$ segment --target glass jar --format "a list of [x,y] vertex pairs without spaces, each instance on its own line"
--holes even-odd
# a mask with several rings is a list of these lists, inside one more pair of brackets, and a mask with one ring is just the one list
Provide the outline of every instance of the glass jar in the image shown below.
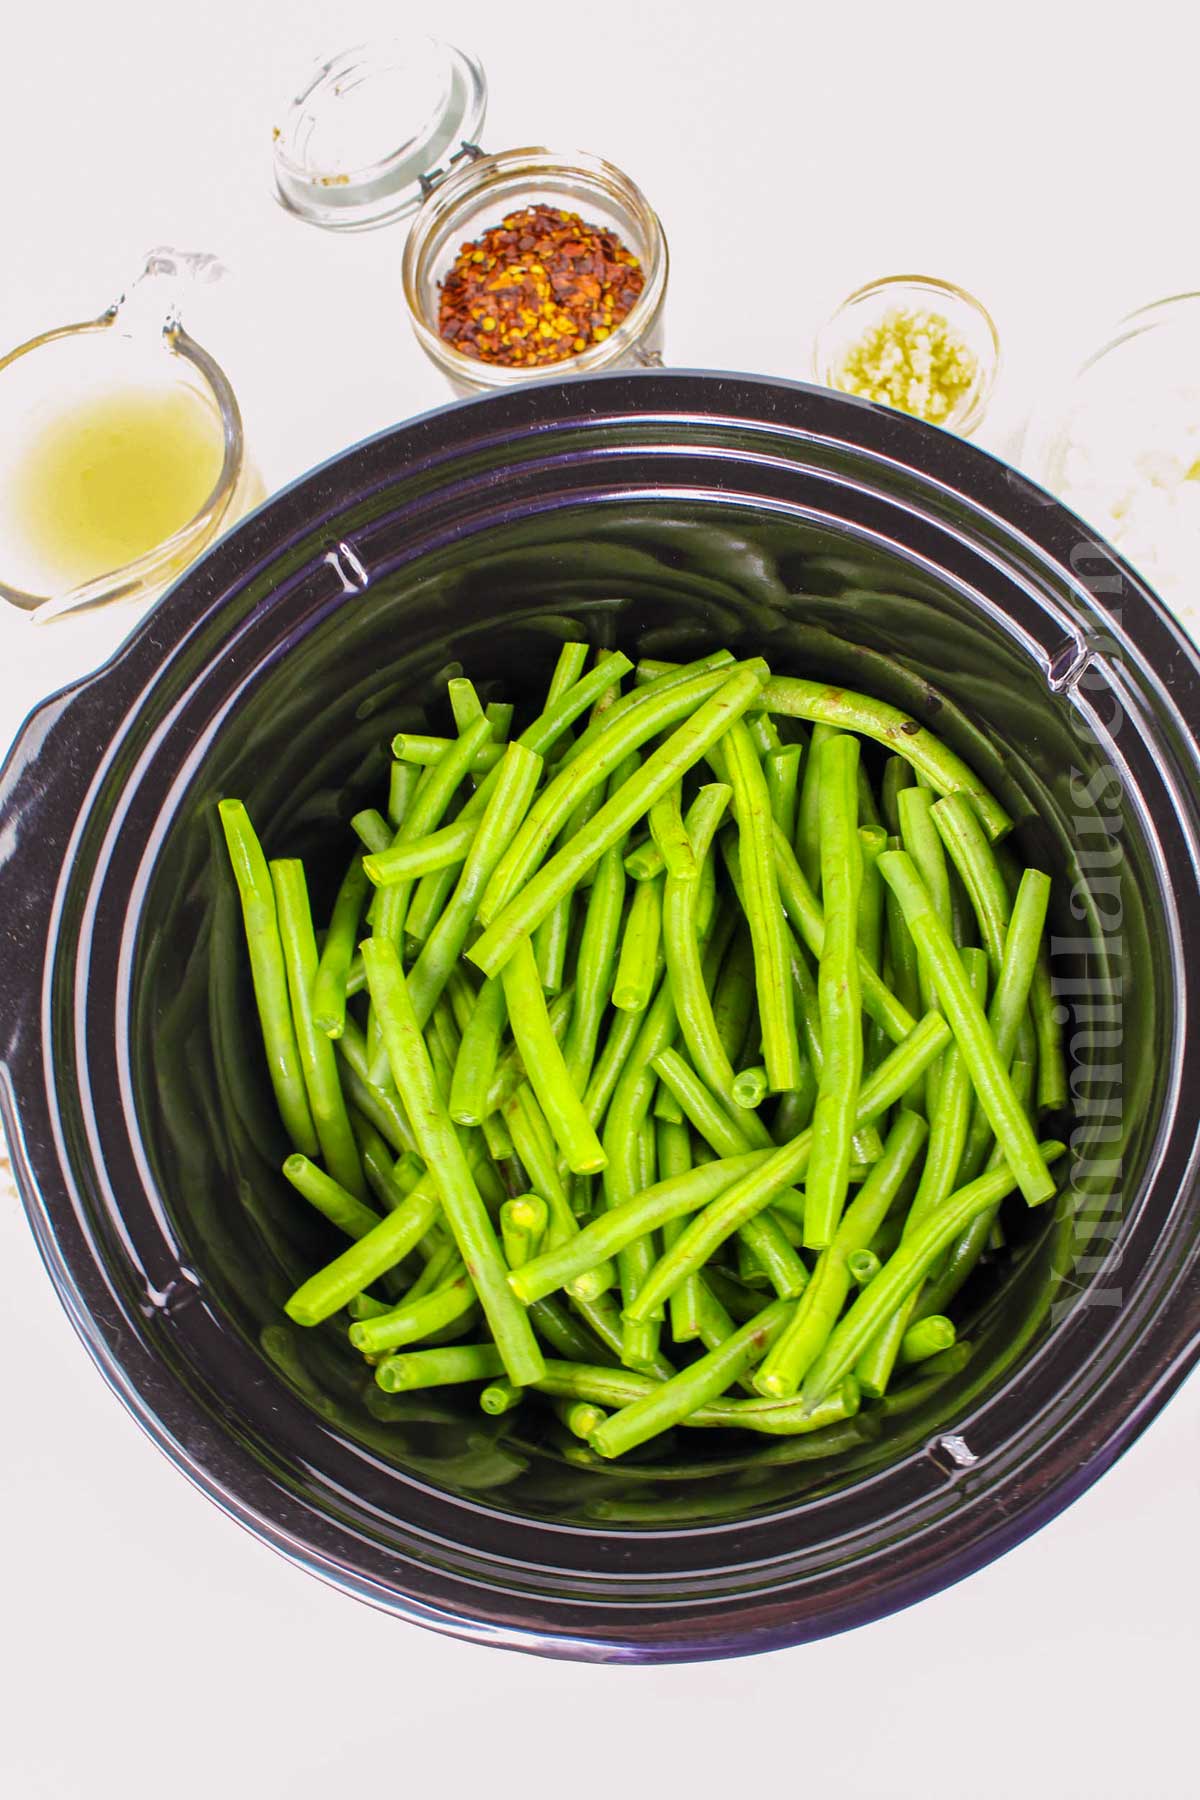
[[[147,601],[165,589],[215,538],[264,497],[258,474],[247,464],[240,411],[230,382],[214,358],[183,329],[179,309],[180,281],[212,281],[224,273],[214,257],[162,249],[153,251],[131,289],[97,318],[43,332],[0,358],[0,598],[41,623],[68,613],[117,601]],[[33,496],[24,475],[49,430],[66,446],[78,421],[88,419],[90,454],[104,455],[105,431],[117,429],[106,407],[117,408],[130,394],[153,405],[176,402],[197,435],[208,433],[215,472],[211,486],[183,521],[142,552],[113,566],[73,566],[46,532],[33,528]],[[46,513],[52,523],[53,492],[46,495]]]
[[1061,386],[1048,392],[1029,421],[1020,457],[1021,466],[1117,547],[1151,584],[1195,639],[1200,642],[1200,373],[1200,293],[1184,293],[1144,306],[1122,319],[1107,338]]
[[[545,148],[522,148],[472,157],[436,185],[415,219],[405,246],[402,268],[404,294],[412,328],[423,350],[461,396],[501,390],[542,378],[662,364],[663,313],[670,261],[662,223],[639,188],[621,170],[605,160],[582,152],[558,153]],[[640,260],[646,284],[628,314],[603,343],[555,363],[513,368],[467,356],[442,338],[437,325],[439,288],[460,246],[495,225],[514,209],[538,203],[581,213],[587,222],[612,229]]]
[[[280,204],[306,223],[337,232],[369,229],[405,218],[413,219],[403,254],[403,287],[410,323],[421,347],[462,398],[568,374],[661,365],[668,252],[662,224],[639,187],[616,166],[590,153],[522,147],[488,155],[478,143],[488,103],[485,71],[474,56],[434,38],[403,34],[334,54],[311,68],[273,130],[274,189]],[[500,223],[509,212],[537,203],[580,213],[586,222],[611,229],[640,261],[646,284],[627,316],[603,343],[557,362],[516,368],[468,357],[441,337],[438,327],[438,289],[461,245]]]

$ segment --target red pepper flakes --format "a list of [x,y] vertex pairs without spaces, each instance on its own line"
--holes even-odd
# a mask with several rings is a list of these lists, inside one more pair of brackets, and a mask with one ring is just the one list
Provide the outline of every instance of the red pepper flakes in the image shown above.
[[540,204],[513,213],[476,240],[463,244],[440,289],[439,328],[441,337],[462,353],[479,360],[516,367],[550,364],[578,355],[604,341],[629,312],[646,283],[639,261],[610,229],[585,223],[579,215]]

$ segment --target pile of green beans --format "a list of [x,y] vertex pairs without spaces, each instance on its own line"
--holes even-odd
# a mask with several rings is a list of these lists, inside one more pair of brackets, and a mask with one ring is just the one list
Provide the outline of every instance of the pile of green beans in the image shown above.
[[1062,1145],[1040,1129],[1066,1098],[1061,1032],[1043,950],[1051,881],[996,847],[1012,821],[967,765],[923,725],[882,702],[718,652],[682,666],[564,644],[541,707],[514,737],[515,707],[455,676],[447,694],[453,730],[396,736],[386,795],[353,817],[332,909],[318,931],[302,862],[267,858],[242,803],[226,798],[218,808],[242,909],[263,1051],[290,1153],[282,1170],[296,1197],[348,1241],[286,1301],[293,1323],[343,1332],[380,1390],[462,1386],[468,1403],[585,1457],[620,1458],[679,1426],[776,1435],[830,1432],[831,1454],[853,1416],[957,1343],[949,1307],[996,1240],[996,1211],[1011,1194],[1036,1207],[1051,1198]]

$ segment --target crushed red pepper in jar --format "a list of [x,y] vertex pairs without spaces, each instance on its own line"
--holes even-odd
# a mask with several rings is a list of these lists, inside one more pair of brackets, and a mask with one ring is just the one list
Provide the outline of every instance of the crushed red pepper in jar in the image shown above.
[[541,204],[512,213],[477,240],[463,244],[439,291],[439,331],[442,338],[466,355],[484,361],[516,367],[553,363],[578,355],[607,339],[632,308],[646,281],[638,260],[611,229],[585,223],[579,215]]

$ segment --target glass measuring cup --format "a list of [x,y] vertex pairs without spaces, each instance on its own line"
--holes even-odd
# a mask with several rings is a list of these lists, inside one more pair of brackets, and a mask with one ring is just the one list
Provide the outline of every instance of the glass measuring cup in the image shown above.
[[[185,331],[180,316],[180,292],[189,282],[212,282],[224,272],[214,256],[163,249],[153,250],[131,288],[97,318],[43,332],[0,358],[0,598],[41,623],[71,612],[123,600],[148,600],[167,586],[211,541],[262,497],[258,476],[247,466],[240,411],[232,387],[214,358]],[[102,544],[74,550],[54,536],[54,517],[63,495],[34,496],[28,471],[52,440],[65,446],[82,494],[96,497],[98,484],[113,472],[101,466],[113,433],[104,431],[105,409],[132,395],[140,406],[186,428],[203,448],[207,475],[180,515],[130,555],[106,558]],[[90,433],[85,446],[71,443],[76,423]]]

